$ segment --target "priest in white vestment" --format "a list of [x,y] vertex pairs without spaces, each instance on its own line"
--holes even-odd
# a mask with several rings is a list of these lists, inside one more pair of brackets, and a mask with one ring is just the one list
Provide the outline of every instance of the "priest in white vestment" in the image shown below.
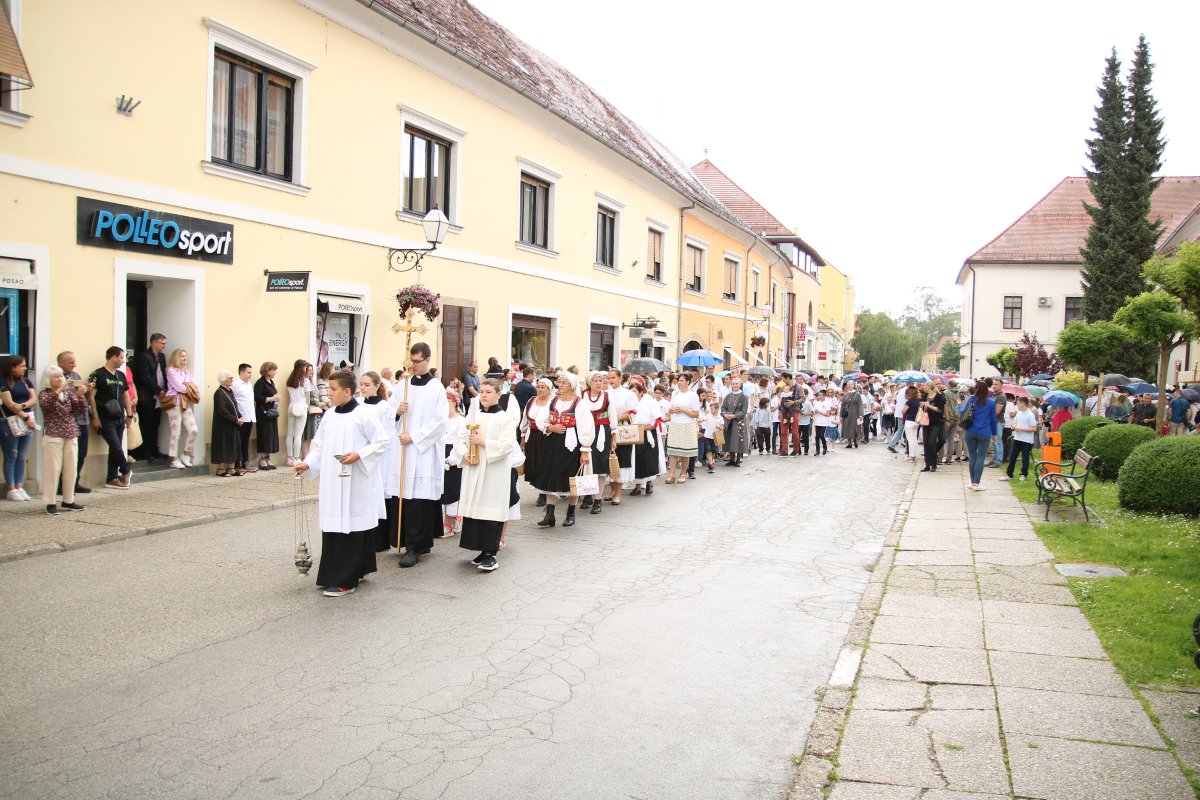
[[397,473],[387,479],[400,484],[399,465],[402,460],[404,468],[399,545],[404,551],[399,563],[402,568],[417,565],[420,556],[430,552],[435,538],[442,532],[443,517],[441,503],[444,486],[444,431],[448,423],[448,402],[444,386],[429,373],[432,352],[426,343],[418,342],[410,348],[411,376],[396,383],[396,395],[404,432],[398,435],[403,457],[396,463]]

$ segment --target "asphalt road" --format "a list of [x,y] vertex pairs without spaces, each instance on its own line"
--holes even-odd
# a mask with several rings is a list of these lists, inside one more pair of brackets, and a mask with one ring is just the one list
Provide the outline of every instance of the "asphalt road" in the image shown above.
[[494,574],[478,573],[452,539],[438,541],[432,558],[407,571],[384,557],[380,572],[349,598],[326,599],[290,564],[298,511],[285,510],[0,565],[0,670],[0,796],[24,798],[239,798],[654,798],[780,798],[816,707],[815,690],[825,683],[912,469],[874,445],[822,458],[751,457],[744,466],[630,499],[569,529],[537,530],[531,493]]

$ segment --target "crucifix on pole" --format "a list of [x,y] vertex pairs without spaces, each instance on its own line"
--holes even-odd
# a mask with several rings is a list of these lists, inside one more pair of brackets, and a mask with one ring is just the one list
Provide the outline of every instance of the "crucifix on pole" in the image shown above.
[[[413,333],[424,334],[428,331],[424,324],[413,325],[413,319],[416,309],[410,306],[403,315],[404,324],[396,323],[391,327],[394,334],[405,334],[405,342],[403,368],[399,378],[403,384],[404,388],[402,401],[406,408],[409,399],[410,371],[412,364],[411,356],[412,338]],[[396,545],[398,552],[401,548],[404,488],[405,478],[405,463],[406,447],[401,447],[400,452],[397,521],[397,538]],[[402,417],[401,435],[407,434],[409,414],[405,413]]]

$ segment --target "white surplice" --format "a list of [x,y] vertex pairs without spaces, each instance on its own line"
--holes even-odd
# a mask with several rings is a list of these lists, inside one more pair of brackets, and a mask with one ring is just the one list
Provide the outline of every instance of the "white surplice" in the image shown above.
[[[384,506],[382,488],[377,471],[388,445],[388,434],[380,424],[378,412],[374,408],[354,402],[354,407],[347,411],[332,409],[324,415],[305,459],[311,475],[320,478],[318,494],[318,517],[321,530],[327,533],[347,533],[370,530],[377,526]],[[339,477],[342,466],[334,456],[347,454],[357,452],[361,460],[349,466],[350,477]]]
[[[405,384],[408,384],[407,400],[409,404],[406,429],[413,442],[408,445],[402,445],[404,466],[404,491],[402,497],[408,499],[440,500],[444,486],[444,432],[448,422],[449,407],[445,389],[439,381],[426,375],[398,381],[392,400],[394,409],[405,399]],[[386,476],[392,485],[399,485],[399,456]],[[398,437],[404,419],[396,429]]]
[[[511,416],[502,409],[492,413],[484,413],[477,405],[473,405],[471,415],[466,419],[455,444],[453,456],[463,464],[463,472],[458,513],[465,518],[495,521],[508,520],[510,503],[511,455],[515,445],[515,424]],[[486,443],[479,447],[480,463],[472,466],[464,464],[468,448],[469,425],[480,425],[478,432]]]

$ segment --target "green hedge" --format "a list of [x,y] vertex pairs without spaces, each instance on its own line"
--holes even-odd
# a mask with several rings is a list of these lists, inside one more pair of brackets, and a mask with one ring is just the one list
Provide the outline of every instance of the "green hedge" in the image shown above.
[[1084,438],[1083,448],[1090,454],[1099,458],[1094,474],[1102,480],[1115,480],[1122,465],[1135,448],[1156,438],[1154,431],[1146,426],[1123,424],[1110,424],[1093,430]]
[[1200,515],[1200,435],[1159,438],[1137,447],[1128,457],[1119,472],[1118,485],[1118,500],[1123,507],[1139,511],[1157,513],[1173,513],[1195,516]]
[[1089,433],[1094,429],[1100,426],[1104,426],[1108,421],[1102,417],[1091,416],[1077,418],[1065,423],[1059,430],[1062,435],[1062,459],[1067,462],[1073,459],[1078,449],[1083,446],[1084,441]]

